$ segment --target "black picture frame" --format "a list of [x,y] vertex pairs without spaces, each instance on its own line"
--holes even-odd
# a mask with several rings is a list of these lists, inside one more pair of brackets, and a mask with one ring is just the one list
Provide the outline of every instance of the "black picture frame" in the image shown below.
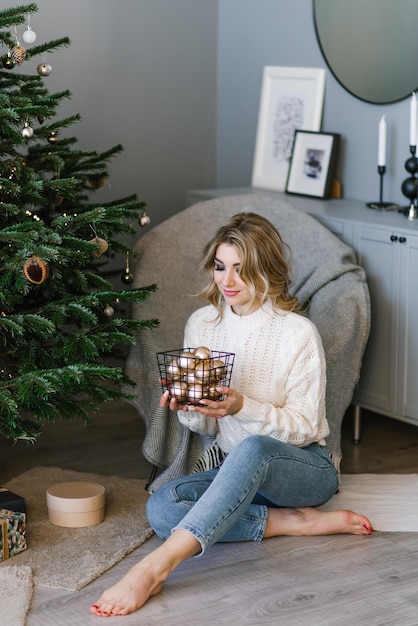
[[289,194],[327,199],[331,197],[333,180],[335,176],[340,139],[340,133],[328,133],[300,130],[296,130],[294,138],[291,158],[285,191]]

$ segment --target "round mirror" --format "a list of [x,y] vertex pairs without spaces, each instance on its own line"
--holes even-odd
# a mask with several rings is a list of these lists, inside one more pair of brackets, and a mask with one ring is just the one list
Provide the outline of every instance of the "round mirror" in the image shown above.
[[320,47],[326,62],[335,77],[345,89],[358,98],[372,104],[385,104],[402,100],[418,89],[418,4],[417,0],[337,0],[313,0],[314,21],[316,33]]

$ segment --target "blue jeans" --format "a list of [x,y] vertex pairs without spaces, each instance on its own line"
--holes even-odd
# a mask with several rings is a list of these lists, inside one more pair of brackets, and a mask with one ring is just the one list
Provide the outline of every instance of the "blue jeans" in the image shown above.
[[302,449],[263,435],[255,435],[245,439],[232,450],[219,468],[192,474],[172,481],[156,490],[150,497],[147,504],[147,517],[158,537],[165,539],[176,529],[188,530],[200,543],[203,551],[215,542],[261,541],[264,535],[269,508],[319,506],[328,501],[338,489],[338,478],[336,470],[325,447],[314,443]]

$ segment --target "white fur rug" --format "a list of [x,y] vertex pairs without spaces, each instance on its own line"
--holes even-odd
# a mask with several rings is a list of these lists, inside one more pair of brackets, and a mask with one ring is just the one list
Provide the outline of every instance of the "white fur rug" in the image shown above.
[[[24,565],[32,568],[34,585],[77,591],[99,576],[144,542],[152,533],[145,514],[145,506],[148,495],[145,489],[146,480],[128,479],[84,473],[52,467],[37,467],[26,472],[3,486],[26,499],[27,531],[27,549],[5,561],[0,563],[0,573],[10,565],[17,566]],[[105,520],[97,525],[81,528],[65,528],[52,525],[48,520],[46,501],[46,490],[52,483],[86,481],[104,485],[106,490]],[[0,607],[0,623],[2,623],[2,607]]]
[[378,531],[395,532],[418,532],[418,474],[342,474],[339,492],[325,505],[319,508],[323,510],[350,509],[367,516],[372,523],[374,529]]
[[31,601],[33,588],[32,571],[30,567],[26,566],[13,566],[9,560],[6,561],[9,565],[0,570],[0,623],[5,625],[20,626],[25,626],[26,616]]

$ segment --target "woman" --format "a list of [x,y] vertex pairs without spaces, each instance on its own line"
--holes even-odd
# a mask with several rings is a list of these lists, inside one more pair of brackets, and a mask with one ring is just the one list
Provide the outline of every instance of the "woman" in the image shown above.
[[101,616],[124,615],[140,608],[149,597],[158,593],[171,572],[188,557],[201,554],[215,542],[260,540],[281,535],[324,535],[340,533],[370,534],[374,531],[368,518],[350,511],[323,512],[315,508],[327,502],[338,489],[338,476],[327,451],[325,442],[329,429],[325,414],[325,360],[320,337],[315,327],[301,312],[297,299],[289,293],[290,274],[285,245],[275,227],[261,215],[243,212],[235,216],[217,232],[205,248],[201,268],[210,274],[210,282],[200,295],[210,304],[193,312],[186,325],[184,345],[190,347],[206,346],[213,350],[236,353],[230,387],[222,386],[217,391],[225,397],[220,402],[202,398],[198,406],[180,404],[166,392],[161,397],[160,404],[178,412],[178,419],[192,431],[215,436],[213,456],[220,459],[218,467],[177,479],[161,487],[150,496],[147,506],[147,514],[151,525],[164,542],[129,571],[121,581],[102,595],[90,611]]

